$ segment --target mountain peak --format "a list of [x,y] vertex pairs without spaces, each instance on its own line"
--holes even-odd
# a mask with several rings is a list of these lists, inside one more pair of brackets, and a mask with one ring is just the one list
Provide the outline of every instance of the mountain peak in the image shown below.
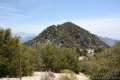
[[63,23],[63,25],[68,25],[66,24],[72,25],[76,25],[72,22],[67,22]]
[[93,34],[77,25],[71,22],[66,22],[60,25],[56,25],[58,26],[53,25],[49,27],[46,29],[35,38],[33,40],[29,41],[28,40],[28,44],[34,44],[35,40],[37,44],[37,42],[43,43],[47,43],[48,41],[54,43],[58,45],[60,45],[64,47],[68,47],[81,48],[104,48],[109,46],[107,45],[97,37],[95,37],[97,36]]
[[66,22],[60,25],[62,25],[62,26],[71,28],[74,27],[79,27],[79,28],[81,27],[71,22]]

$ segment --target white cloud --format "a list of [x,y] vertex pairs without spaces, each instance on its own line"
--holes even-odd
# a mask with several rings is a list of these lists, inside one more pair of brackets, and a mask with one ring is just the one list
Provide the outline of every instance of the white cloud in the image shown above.
[[0,20],[6,20],[16,17],[21,17],[26,16],[21,12],[23,11],[19,11],[21,10],[15,8],[9,7],[0,6],[0,12],[1,10],[0,15]]
[[1,11],[2,10],[5,10],[15,12],[20,12],[20,10],[15,8],[9,7],[0,6]]

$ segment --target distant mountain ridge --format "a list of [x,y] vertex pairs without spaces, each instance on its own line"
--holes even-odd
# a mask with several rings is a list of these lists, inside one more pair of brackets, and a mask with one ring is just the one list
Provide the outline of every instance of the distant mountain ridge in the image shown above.
[[107,44],[102,41],[95,35],[86,30],[75,24],[70,22],[65,22],[67,23],[64,23],[60,25],[54,25],[50,26],[41,33],[36,37],[34,39],[30,40],[25,44],[29,45],[33,45],[37,43],[46,43],[51,42],[63,47],[67,47],[82,48],[103,48],[110,47]]
[[21,37],[20,38],[21,42],[23,43],[33,39],[36,35],[35,35],[31,33],[19,32],[15,33],[12,34],[15,36]]
[[99,39],[103,41],[107,44],[112,47],[119,41],[111,38],[105,37],[100,37],[99,35]]

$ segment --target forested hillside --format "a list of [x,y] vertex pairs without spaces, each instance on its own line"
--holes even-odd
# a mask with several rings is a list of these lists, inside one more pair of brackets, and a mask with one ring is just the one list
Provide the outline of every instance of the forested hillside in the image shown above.
[[101,41],[98,37],[93,34],[92,34],[88,31],[84,29],[77,25],[70,22],[67,22],[60,25],[56,25],[58,26],[53,25],[49,27],[46,29],[36,37],[34,39],[27,42],[28,45],[32,45],[38,43],[38,42],[43,43],[51,42],[61,46],[68,47],[88,48],[103,48],[108,47],[108,45]]

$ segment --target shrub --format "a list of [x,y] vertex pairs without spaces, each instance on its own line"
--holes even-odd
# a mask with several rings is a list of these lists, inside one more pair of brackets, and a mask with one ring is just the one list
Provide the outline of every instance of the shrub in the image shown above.
[[28,48],[27,47],[22,45],[17,37],[13,37],[11,34],[11,33],[10,29],[5,29],[7,30],[1,29],[0,30],[0,77],[7,77],[5,76],[12,77],[16,77],[20,76],[20,61],[21,63],[21,75],[28,75],[32,74],[33,68],[34,67],[33,64],[34,59],[33,58],[33,50]]
[[90,61],[85,61],[87,62],[83,65],[87,66],[86,69],[86,73],[90,75],[92,80],[119,80],[120,78],[120,44],[116,45],[114,48],[110,48],[105,50],[100,53],[98,53],[93,57],[88,60]]
[[[77,73],[79,72],[80,66],[80,62],[79,62],[77,53],[74,49],[70,48],[67,48],[59,47],[54,44],[49,44],[45,45],[40,46],[42,45],[40,45],[37,50],[38,50],[39,53],[37,55],[39,61],[37,62],[41,62],[39,66],[41,70],[42,69],[44,71],[48,70],[47,71],[59,72],[64,69],[69,69]],[[43,66],[40,66],[41,65]]]

